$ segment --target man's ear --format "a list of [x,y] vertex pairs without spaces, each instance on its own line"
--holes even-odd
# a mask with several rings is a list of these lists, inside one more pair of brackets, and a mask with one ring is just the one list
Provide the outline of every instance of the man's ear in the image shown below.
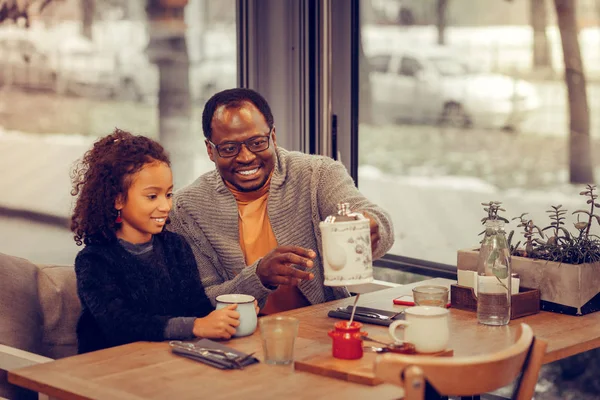
[[273,127],[271,135],[272,133],[272,141],[275,148],[277,146],[276,141],[276,129],[274,125]]
[[125,202],[123,194],[119,193],[121,194],[118,194],[115,200],[115,204],[114,206],[116,210],[122,210],[120,209],[124,208]]
[[213,153],[215,150],[208,140],[209,139],[205,139],[205,143],[207,151],[207,153],[211,161],[216,162],[215,159],[215,157]]

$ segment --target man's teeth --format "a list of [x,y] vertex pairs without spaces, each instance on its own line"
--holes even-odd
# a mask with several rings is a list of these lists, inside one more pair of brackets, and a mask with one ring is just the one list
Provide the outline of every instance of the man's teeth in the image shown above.
[[240,174],[245,175],[250,175],[256,173],[258,170],[258,168],[255,168],[255,169],[244,171],[238,171]]

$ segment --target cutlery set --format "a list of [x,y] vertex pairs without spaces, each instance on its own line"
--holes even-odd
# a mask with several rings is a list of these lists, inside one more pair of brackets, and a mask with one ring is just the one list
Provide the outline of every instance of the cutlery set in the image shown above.
[[240,354],[229,351],[216,348],[212,348],[204,347],[198,343],[184,342],[176,340],[177,341],[170,341],[169,344],[173,353],[205,363],[221,369],[245,369],[243,367],[253,363],[257,360],[252,357],[255,353],[245,354]]
[[[355,316],[359,316],[387,321],[388,320],[394,320],[398,316],[404,313],[405,309],[398,312],[385,314],[382,312],[378,312],[373,309],[365,307],[356,307]],[[345,307],[338,307],[335,311],[346,313],[352,313],[352,306],[347,306]]]

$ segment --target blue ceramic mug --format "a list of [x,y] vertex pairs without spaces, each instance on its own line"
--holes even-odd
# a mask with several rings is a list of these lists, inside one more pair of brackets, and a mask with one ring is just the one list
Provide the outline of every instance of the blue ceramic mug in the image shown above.
[[240,324],[237,328],[234,337],[241,337],[251,335],[256,330],[257,322],[257,316],[254,304],[255,299],[253,296],[244,294],[224,294],[226,295],[221,295],[216,298],[216,309],[226,308],[225,307],[231,304],[238,304],[236,311],[240,312]]

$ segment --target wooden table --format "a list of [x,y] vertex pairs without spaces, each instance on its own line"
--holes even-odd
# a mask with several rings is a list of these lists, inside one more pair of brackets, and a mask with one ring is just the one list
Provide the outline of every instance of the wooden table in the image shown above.
[[[402,397],[402,389],[391,385],[367,386],[294,370],[288,366],[273,366],[262,363],[240,370],[223,371],[171,354],[167,343],[138,342],[126,345],[16,370],[8,374],[11,383],[62,399],[104,398],[109,399],[177,399],[194,398],[229,399],[233,398],[258,399],[282,397],[289,398],[397,398]],[[451,309],[449,322],[451,335],[450,347],[457,357],[492,352],[512,343],[517,325],[521,322],[529,323],[536,335],[548,341],[549,345],[544,363],[550,362],[595,348],[600,347],[600,312],[578,317],[544,312],[512,321],[505,327],[491,327],[477,324],[474,312]],[[353,303],[353,299],[344,299],[287,312],[301,320],[299,335],[296,345],[296,358],[303,358],[330,348],[330,340],[326,333],[336,321],[326,316],[329,309]],[[419,283],[361,295],[359,305],[399,311],[402,307],[393,305],[392,299],[402,294],[410,293],[412,288]],[[227,345],[245,352],[257,351],[257,357],[263,360],[259,331],[250,336],[228,341]],[[364,324],[364,329],[373,337],[387,340],[387,327]],[[452,281],[440,278],[427,281],[428,283],[449,285]]]

